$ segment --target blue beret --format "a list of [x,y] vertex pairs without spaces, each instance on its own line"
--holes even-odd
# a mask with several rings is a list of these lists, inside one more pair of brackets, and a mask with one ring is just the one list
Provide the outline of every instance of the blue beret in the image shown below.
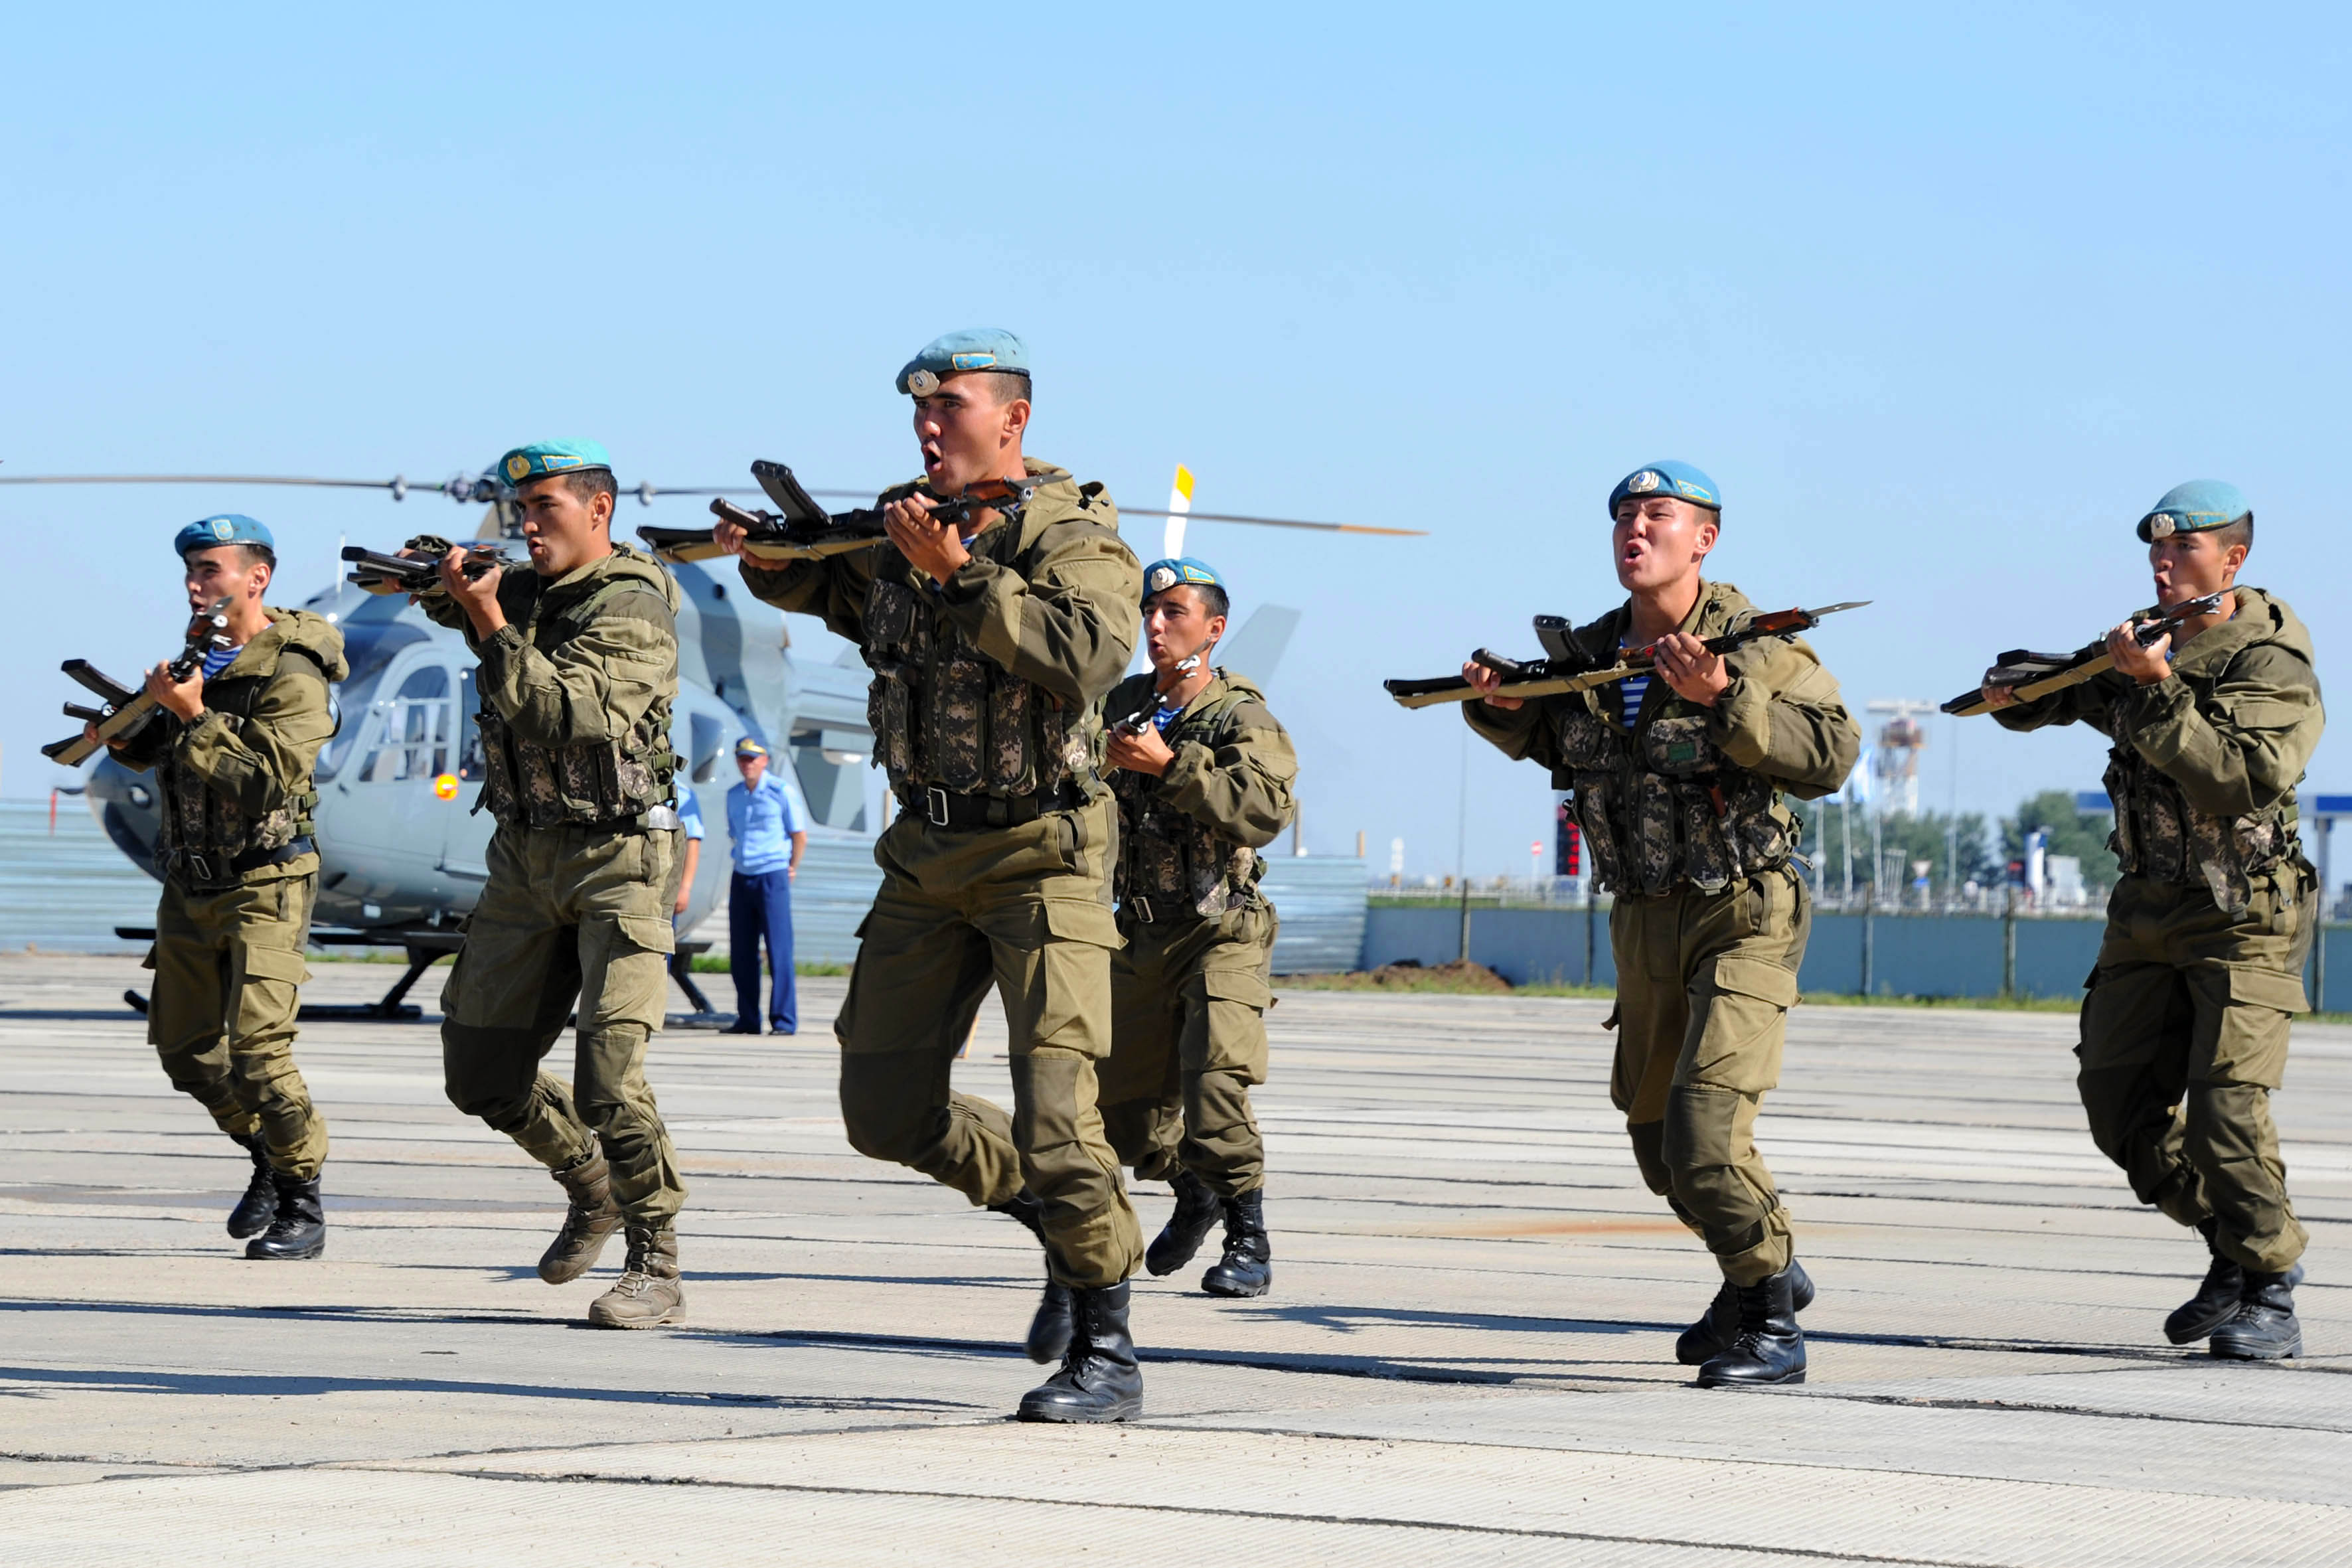
[[735,745],[734,753],[739,759],[768,756],[769,752],[767,748],[754,737],[745,736],[740,738]]
[[1025,346],[1018,336],[1003,329],[982,328],[950,332],[928,344],[900,370],[896,384],[898,391],[913,395],[928,395],[948,376],[955,373],[985,370],[1029,374],[1030,366]]
[[1145,604],[1159,594],[1181,584],[1223,587],[1222,579],[1207,563],[1196,558],[1162,558],[1147,568],[1143,575]]
[[2192,480],[2170,489],[2139,521],[2137,531],[2142,542],[2178,534],[2223,527],[2251,516],[2251,505],[2237,487],[2220,480]]
[[596,468],[611,471],[612,464],[608,453],[599,442],[582,440],[540,442],[515,448],[505,455],[499,467],[499,476],[509,486],[520,485],[545,476]]
[[174,542],[175,554],[184,557],[191,552],[230,544],[256,544],[274,551],[274,539],[267,527],[252,518],[239,514],[220,514],[190,523],[178,531]]
[[1608,497],[1607,514],[1613,521],[1619,503],[1627,498],[1644,499],[1654,494],[1682,500],[1717,512],[1721,511],[1720,489],[1709,477],[1691,464],[1665,459],[1646,465],[1621,479]]

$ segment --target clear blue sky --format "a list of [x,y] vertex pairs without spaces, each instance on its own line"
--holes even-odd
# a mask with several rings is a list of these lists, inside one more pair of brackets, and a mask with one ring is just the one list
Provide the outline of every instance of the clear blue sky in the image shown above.
[[[986,322],[1021,331],[1040,364],[1034,451],[1156,506],[1179,459],[1200,475],[1199,506],[1429,528],[1427,541],[1342,541],[1200,524],[1192,543],[1235,579],[1242,609],[1271,597],[1307,613],[1271,696],[1301,739],[1308,842],[1324,850],[1404,837],[1412,873],[1454,869],[1462,728],[1450,714],[1396,710],[1379,678],[1448,670],[1475,644],[1532,652],[1531,613],[1594,616],[1614,600],[1601,502],[1616,477],[1661,455],[1699,462],[1727,494],[1721,573],[1765,605],[1875,598],[1816,637],[1851,699],[1950,696],[2002,647],[2079,642],[2148,596],[2131,521],[2179,479],[2228,477],[2252,495],[2261,532],[2249,579],[2285,593],[2313,626],[2332,683],[2352,631],[2342,577],[2347,26],[2341,8],[2032,7],[1413,7],[914,10],[906,25],[722,6],[32,10],[12,21],[0,136],[8,374],[0,382],[0,472],[192,469],[440,478],[547,434],[602,438],[630,479],[726,483],[767,455],[824,484],[881,484],[913,471],[897,365],[938,331]],[[326,580],[337,536],[384,541],[457,520],[440,500],[253,490],[0,490],[16,589],[0,792],[44,791],[68,653],[124,670],[169,650],[178,622],[171,531],[207,510],[250,510],[286,542],[288,599]],[[2000,812],[2029,789],[2095,784],[2095,740],[1963,731],[1938,717],[1924,769],[1928,802]],[[1545,780],[1480,746],[1469,757],[1471,870],[1520,872],[1549,818]],[[2312,781],[2352,790],[2352,741],[2329,739]],[[623,520],[691,518],[680,501]]]

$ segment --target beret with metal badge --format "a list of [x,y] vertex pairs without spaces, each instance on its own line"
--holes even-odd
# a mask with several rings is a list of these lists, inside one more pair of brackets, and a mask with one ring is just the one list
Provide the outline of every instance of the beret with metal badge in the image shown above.
[[606,449],[598,442],[584,440],[554,440],[530,444],[510,450],[501,459],[497,472],[509,486],[516,486],[544,477],[596,468],[611,471],[612,464]]
[[1720,489],[1707,475],[1691,464],[1672,460],[1659,460],[1646,465],[1622,479],[1609,495],[1606,512],[1613,521],[1619,503],[1627,499],[1644,500],[1655,494],[1684,500],[1720,513]]
[[2187,481],[2169,489],[2137,524],[2137,537],[2146,543],[2179,533],[2200,531],[2226,526],[2251,516],[2251,505],[2239,489],[2224,481],[2206,479]]
[[924,397],[936,391],[943,380],[953,374],[983,370],[1027,374],[1031,370],[1024,342],[1015,334],[1003,329],[976,328],[947,333],[927,345],[899,371],[895,385],[900,393]]
[[1223,587],[1222,579],[1211,566],[1197,558],[1164,558],[1150,564],[1143,574],[1143,599],[1146,604],[1160,593],[1183,584]]
[[240,514],[219,514],[188,524],[177,532],[174,542],[174,552],[183,557],[194,552],[231,544],[256,544],[274,551],[274,540],[268,529],[255,519]]

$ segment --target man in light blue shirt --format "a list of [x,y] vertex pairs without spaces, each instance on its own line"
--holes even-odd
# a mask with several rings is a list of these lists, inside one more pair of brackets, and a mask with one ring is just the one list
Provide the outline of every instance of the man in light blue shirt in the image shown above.
[[806,843],[806,822],[797,798],[780,777],[770,774],[768,749],[752,737],[743,737],[734,750],[743,782],[729,789],[726,805],[734,866],[730,892],[730,969],[737,997],[737,1017],[730,1032],[758,1035],[761,938],[765,940],[772,979],[769,1016],[772,1033],[795,1035],[797,1019],[791,918],[791,884]]

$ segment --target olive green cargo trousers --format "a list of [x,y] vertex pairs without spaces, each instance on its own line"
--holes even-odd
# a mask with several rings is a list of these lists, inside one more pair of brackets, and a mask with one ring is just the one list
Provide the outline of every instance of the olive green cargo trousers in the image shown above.
[[148,1034],[173,1086],[201,1102],[226,1133],[262,1138],[273,1170],[303,1181],[317,1178],[330,1145],[325,1122],[315,1110],[292,1057],[301,983],[308,978],[304,954],[318,879],[310,873],[253,882],[218,893],[191,894],[167,880],[159,901],[155,943],[146,962],[156,974],[148,1013]]
[[1712,895],[1687,886],[1654,898],[1620,896],[1611,914],[1611,938],[1617,975],[1619,1038],[1612,1082],[1612,1100],[1623,1114],[1644,1183],[1706,1244],[1728,1281],[1744,1287],[1783,1270],[1793,1254],[1790,1218],[1752,1135],[1764,1093],[1777,1085],[1785,1039],[1787,1009],[1798,999],[1797,975],[1810,933],[1811,900],[1801,879],[1786,868],[1756,875]]
[[[575,1163],[600,1144],[610,1169],[611,1192],[627,1224],[668,1230],[687,1194],[673,1148],[644,1071],[648,1037],[663,1023],[674,941],[670,908],[679,836],[675,830],[615,834],[574,826],[532,829],[500,825],[488,847],[488,879],[465,928],[466,942],[442,994],[445,1083],[448,1098],[462,1112],[479,1117],[551,1170]],[[572,1083],[541,1068],[577,1006]]]
[[2268,1099],[2284,1078],[2292,1014],[2309,1009],[2301,977],[2319,917],[2315,878],[2307,867],[2293,864],[2253,880],[2248,910],[2234,918],[2221,911],[2208,889],[2124,877],[2111,896],[2107,930],[2081,1013],[2078,1087],[2095,1144],[2126,1173],[2135,1195],[2186,1226],[2214,1219],[2216,1250],[2242,1268],[2268,1273],[2285,1272],[2304,1252],[2307,1238],[2289,1199]]
[[1166,1181],[1182,1167],[1223,1196],[1234,1196],[1264,1186],[1264,1143],[1251,1110],[1247,1089],[1265,1081],[1269,1058],[1265,1015],[1271,1004],[1270,957],[1278,922],[1273,908],[1262,905],[1213,919],[1183,918],[1154,922],[1122,914],[1119,927],[1128,945],[1112,955],[1113,1037],[1110,1058],[1101,1070],[1102,1115],[1110,1146],[1141,1180]]
[[[1002,1205],[1026,1188],[1043,1202],[1047,1264],[1056,1280],[1082,1289],[1113,1286],[1135,1272],[1142,1240],[1097,1106],[1096,1064],[1110,1050],[1110,955],[1120,941],[1108,900],[1108,858],[1115,851],[1115,808],[1106,793],[1077,808],[1004,828],[948,829],[904,814],[876,843],[884,882],[859,931],[862,942],[835,1031],[843,1050],[839,1097],[849,1140],[862,1154],[909,1166],[961,1193],[974,1205]],[[1002,994],[1009,1026],[1014,1112],[950,1089],[951,1067],[992,985]]]

